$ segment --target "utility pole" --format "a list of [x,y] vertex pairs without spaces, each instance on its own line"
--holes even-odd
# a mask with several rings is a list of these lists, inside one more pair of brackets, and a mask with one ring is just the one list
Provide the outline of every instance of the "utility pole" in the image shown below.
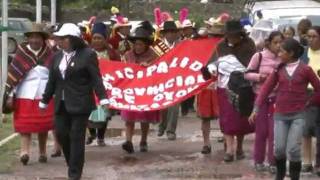
[[36,0],[36,23],[41,23],[42,21],[42,0]]
[[56,8],[57,10],[56,5],[56,0],[51,0],[51,25],[55,25],[56,23]]
[[[6,80],[7,76],[8,56],[8,32],[4,30],[3,32],[2,30],[2,46],[1,53],[2,51],[1,58],[1,71],[0,86],[1,84],[0,91],[0,125],[1,125],[3,121],[2,110],[3,98],[5,87]],[[8,0],[2,0],[2,25],[4,28],[8,27]]]

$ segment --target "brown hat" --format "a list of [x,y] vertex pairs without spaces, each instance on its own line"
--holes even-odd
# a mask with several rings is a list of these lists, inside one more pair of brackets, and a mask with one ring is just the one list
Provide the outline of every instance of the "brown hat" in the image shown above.
[[44,25],[37,23],[33,23],[32,25],[32,29],[28,32],[24,33],[25,36],[28,37],[32,34],[36,33],[41,35],[44,39],[46,39],[50,36],[49,35],[48,33],[44,31]]

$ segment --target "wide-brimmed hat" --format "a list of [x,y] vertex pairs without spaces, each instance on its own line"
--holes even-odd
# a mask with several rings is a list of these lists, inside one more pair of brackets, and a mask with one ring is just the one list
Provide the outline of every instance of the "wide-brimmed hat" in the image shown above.
[[224,32],[225,30],[225,34],[232,34],[245,32],[245,31],[242,25],[241,24],[240,20],[230,20],[226,22],[225,28]]
[[138,28],[132,33],[128,36],[128,40],[132,41],[141,40],[151,43],[152,43],[153,39],[152,34],[147,30],[143,28],[140,27]]
[[81,35],[80,28],[74,24],[72,23],[67,23],[63,24],[61,28],[56,32],[52,34],[55,36],[61,37],[66,36],[71,36],[80,37]]
[[44,29],[46,27],[42,24],[37,23],[33,23],[32,26],[31,30],[27,32],[24,33],[25,36],[28,37],[32,34],[36,33],[41,35],[44,39],[46,39],[50,36],[49,35]]
[[175,22],[173,21],[165,21],[163,24],[162,29],[161,27],[161,32],[172,31],[177,31],[179,30]]
[[182,28],[194,28],[195,27],[195,23],[194,23],[190,20],[189,19],[185,19],[182,23]]
[[221,13],[217,18],[211,17],[209,20],[205,21],[204,20],[205,24],[209,25],[208,29],[208,33],[211,34],[218,35],[222,35],[224,34],[225,26],[226,22],[230,19],[230,15],[226,13]]
[[210,26],[214,26],[213,25],[216,21],[217,20],[213,17],[209,18],[209,19],[204,21],[204,23]]
[[115,24],[113,25],[113,29],[116,29],[122,27],[130,27],[132,26],[129,21],[128,18],[120,16],[116,16],[115,20],[116,20]]

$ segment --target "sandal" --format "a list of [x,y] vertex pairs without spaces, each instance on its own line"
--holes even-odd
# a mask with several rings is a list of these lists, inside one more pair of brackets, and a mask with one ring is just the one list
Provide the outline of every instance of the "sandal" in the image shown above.
[[236,152],[236,158],[237,160],[241,160],[245,158],[245,153],[243,151],[240,151]]
[[203,154],[210,154],[211,152],[211,146],[205,145],[207,146],[203,146],[203,148],[201,152]]
[[29,155],[27,154],[25,154],[21,156],[20,159],[20,160],[23,165],[27,165],[27,164],[29,160]]
[[56,151],[52,154],[51,155],[52,158],[60,157],[62,155],[61,150],[57,150],[59,151]]
[[141,142],[140,145],[140,152],[147,152],[148,151],[148,147],[147,142]]
[[40,155],[38,161],[41,163],[47,163],[47,156],[45,155]]
[[234,156],[231,154],[226,153],[224,156],[224,161],[226,162],[230,162],[234,161]]
[[132,142],[128,141],[127,141],[122,145],[122,149],[126,151],[126,152],[130,154],[134,152],[134,148]]

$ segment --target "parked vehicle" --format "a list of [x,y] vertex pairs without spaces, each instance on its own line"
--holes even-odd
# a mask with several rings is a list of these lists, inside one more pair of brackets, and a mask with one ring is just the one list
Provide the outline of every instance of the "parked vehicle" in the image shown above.
[[[19,44],[24,41],[25,41],[24,33],[30,31],[32,27],[32,23],[29,19],[25,18],[9,18],[8,21],[8,25],[9,29],[8,34],[8,49],[9,53],[14,53],[18,45]],[[2,18],[0,18],[0,24],[2,24]],[[1,33],[0,35],[1,37]]]
[[261,1],[257,2],[253,1],[249,1],[244,11],[244,15],[250,20],[252,24],[256,24],[259,19],[258,14],[262,15],[263,19],[270,20],[274,22],[276,26],[280,25],[285,26],[289,25],[295,27],[301,19],[306,18],[310,19],[314,25],[320,25],[320,2],[315,1],[311,0],[286,0],[284,1]]

